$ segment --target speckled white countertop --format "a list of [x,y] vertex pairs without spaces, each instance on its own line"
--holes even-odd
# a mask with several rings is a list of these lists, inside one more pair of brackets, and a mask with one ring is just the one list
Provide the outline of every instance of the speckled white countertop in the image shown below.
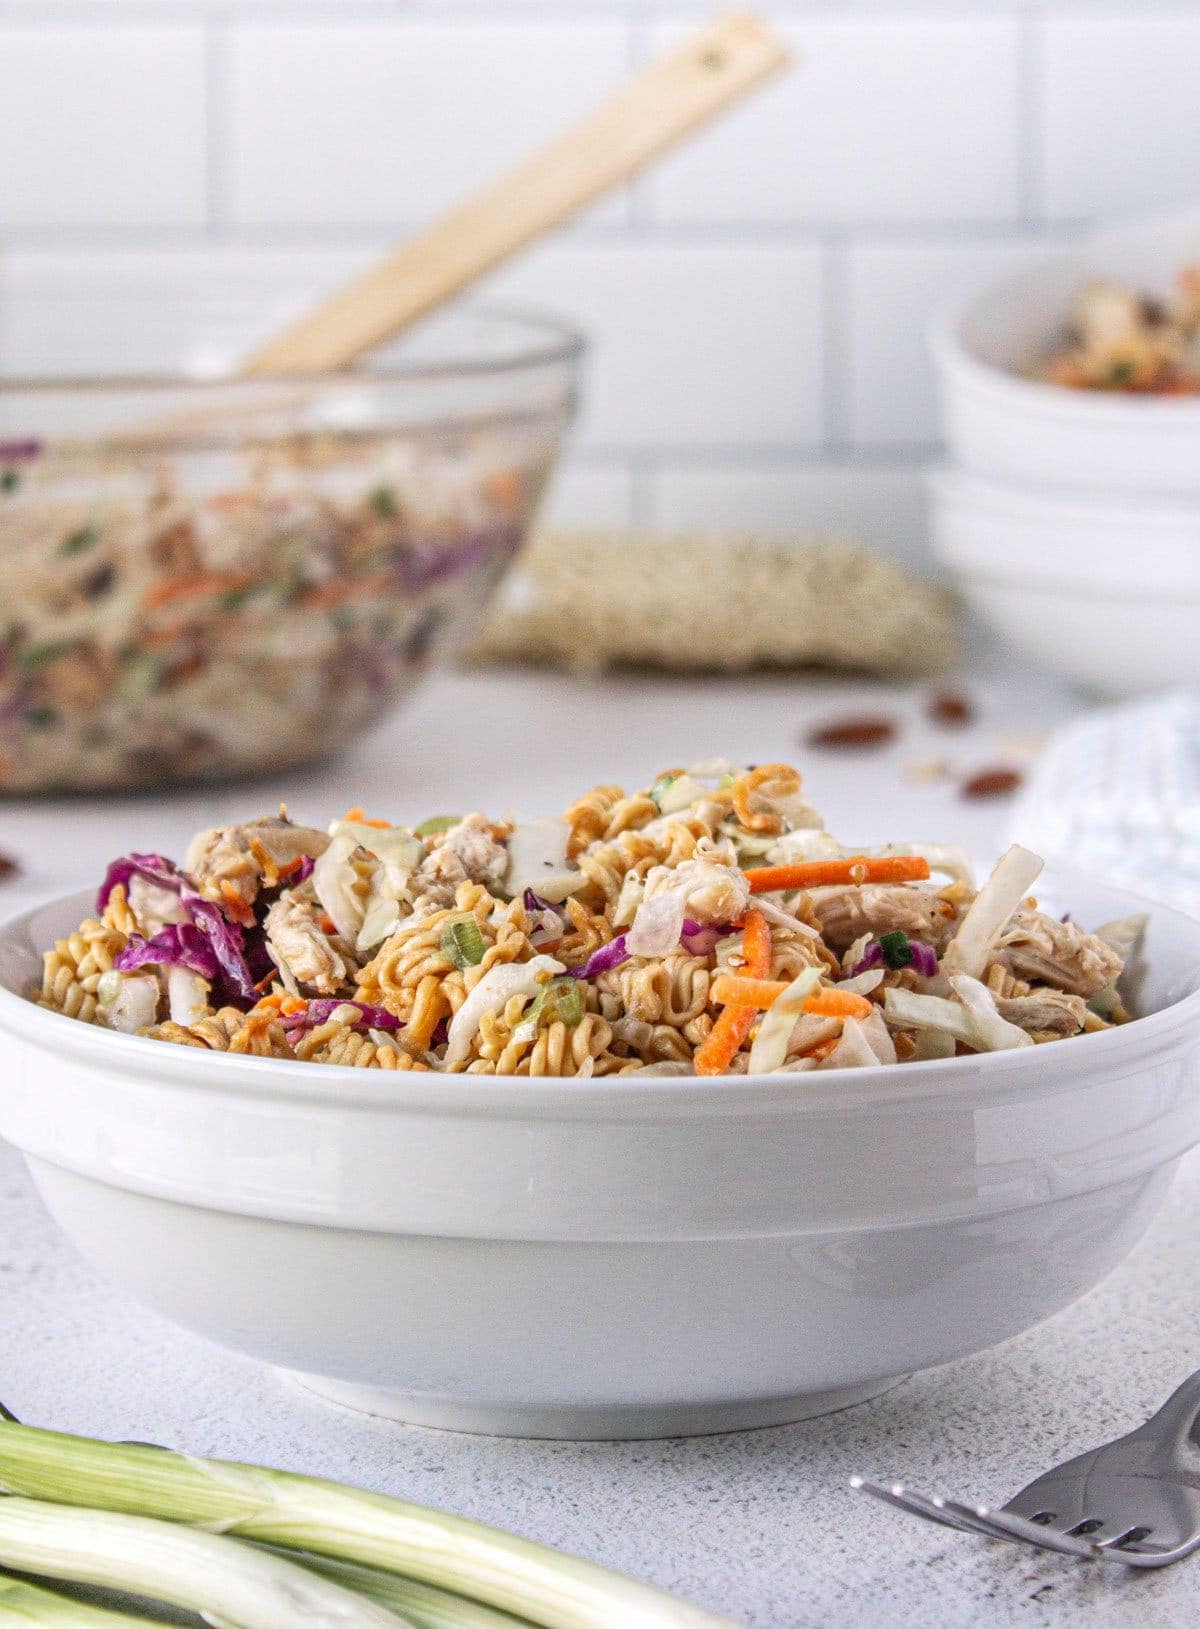
[[[971,1497],[1005,1497],[1038,1470],[1138,1422],[1200,1361],[1200,1257],[1195,1246],[1200,1199],[1200,1162],[1186,1164],[1163,1213],[1129,1260],[1074,1309],[991,1352],[909,1379],[873,1404],[793,1427],[721,1437],[629,1444],[520,1442],[423,1431],[347,1414],[284,1387],[273,1374],[172,1327],[97,1280],[49,1224],[14,1153],[0,1146],[0,1398],[28,1421],[115,1437],[130,1436],[342,1478],[475,1516],[614,1565],[696,1599],[755,1629],[830,1629],[834,1626],[1190,1625],[1200,1612],[1200,1560],[1152,1577],[1032,1555],[924,1526],[849,1492],[846,1479],[857,1469]],[[982,860],[1003,838],[1006,805],[962,803],[950,782],[912,784],[902,772],[916,761],[945,757],[970,768],[1007,760],[1081,703],[1059,688],[981,659],[968,684],[981,702],[979,722],[963,733],[935,732],[921,720],[920,692],[784,678],[683,685],[664,680],[585,681],[451,676],[437,681],[387,730],[324,769],[267,784],[155,799],[30,804],[0,809],[0,845],[24,861],[25,875],[4,887],[4,908],[90,881],[107,855],[137,847],[179,851],[192,829],[288,798],[298,816],[316,815],[354,800],[397,817],[478,804],[540,813],[596,779],[644,780],[653,770],[720,751],[752,761],[791,756],[805,762],[813,796],[838,834],[871,842],[908,834],[962,841]],[[899,744],[883,753],[836,756],[802,752],[796,738],[834,713],[895,710],[908,721]]]

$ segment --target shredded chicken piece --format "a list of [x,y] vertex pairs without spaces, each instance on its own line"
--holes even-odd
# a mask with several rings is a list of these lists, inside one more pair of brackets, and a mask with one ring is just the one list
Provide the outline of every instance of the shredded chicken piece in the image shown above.
[[881,884],[877,885],[820,887],[811,891],[812,911],[821,924],[824,940],[839,955],[863,935],[876,936],[899,930],[930,944],[940,952],[952,934],[957,918],[953,905],[941,898],[939,891],[916,887]]
[[1119,975],[1123,966],[1121,957],[1101,939],[1084,931],[1072,922],[1063,922],[1033,910],[1017,911],[998,940],[996,960],[1018,977],[1031,982],[1038,981],[1087,999],[1110,985]]
[[995,1003],[1001,1017],[1032,1034],[1051,1032],[1056,1036],[1069,1036],[1077,1034],[1084,1028],[1088,1010],[1082,997],[1054,989],[1040,989],[1019,997],[995,997]]
[[201,831],[190,843],[183,866],[203,895],[224,905],[233,894],[247,906],[253,904],[265,879],[271,885],[272,871],[277,881],[279,872],[298,859],[307,856],[317,859],[331,841],[326,832],[294,823],[282,817],[264,817],[259,820]]
[[496,840],[492,823],[482,813],[471,813],[444,832],[436,849],[423,860],[416,874],[421,893],[437,902],[434,908],[445,908],[453,903],[457,887],[464,881],[479,883],[493,890],[497,890],[507,870],[508,856],[506,848]]
[[299,985],[311,987],[323,995],[334,995],[349,976],[347,964],[314,915],[320,907],[289,891],[284,893],[270,908],[264,922],[268,950],[280,970],[292,975]]

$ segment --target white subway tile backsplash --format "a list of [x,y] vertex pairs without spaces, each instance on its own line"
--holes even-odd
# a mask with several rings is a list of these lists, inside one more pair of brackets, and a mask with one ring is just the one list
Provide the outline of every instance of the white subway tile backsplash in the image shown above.
[[[645,185],[654,219],[705,223],[1011,220],[1017,211],[1018,27],[1012,15],[990,17],[913,14],[906,10],[873,15],[799,18],[781,29],[796,54],[793,66],[657,168]],[[651,36],[660,46],[680,30],[659,28]]]
[[652,512],[655,522],[669,529],[710,528],[748,529],[779,537],[844,536],[858,539],[925,571],[932,565],[926,542],[926,517],[922,475],[912,467],[871,462],[782,464],[771,462],[661,464],[651,479]]
[[580,438],[584,445],[631,448],[721,445],[791,447],[819,444],[823,433],[822,274],[820,251],[806,247],[583,242],[567,240],[533,252],[492,280],[486,291],[498,298],[556,309],[573,316],[591,337],[592,353]]
[[371,250],[264,250],[203,247],[159,250],[92,249],[11,251],[0,259],[0,365],[17,374],[151,371],[231,362],[364,265]]
[[[622,20],[381,20],[363,18],[335,22],[247,23],[234,27],[230,53],[231,150],[229,156],[232,219],[239,224],[357,225],[379,222],[393,228],[426,220],[544,139],[618,81],[627,68],[627,32]],[[608,206],[610,218],[623,218],[623,203]]]
[[[1198,195],[1200,163],[1193,110],[1200,73],[1200,3],[1177,0],[764,0],[760,8],[793,46],[798,63],[571,229],[494,276],[479,294],[573,315],[594,341],[576,450],[547,498],[546,516],[574,524],[750,525],[793,533],[846,528],[924,568],[924,510],[919,473],[938,434],[925,326],[940,300],[1064,236],[1063,224]],[[371,256],[566,123],[627,71],[712,16],[712,0],[0,0],[0,365],[30,370],[174,361],[183,308],[215,303],[233,349],[366,263]]]
[[188,23],[126,26],[119,19],[94,22],[31,27],[0,20],[0,230],[15,228],[94,228],[203,225],[206,213],[204,30]]
[[1138,3],[1121,12],[1056,15],[1042,21],[1045,152],[1045,205],[1052,218],[1067,219],[1141,209],[1161,202],[1192,202],[1200,191],[1200,142],[1197,138],[1197,87],[1200,82],[1200,16],[1195,7],[1160,11]]
[[860,243],[847,250],[845,268],[846,365],[844,379],[849,438],[854,444],[921,447],[933,443],[938,433],[934,381],[926,336],[935,311],[947,300],[1018,267],[1026,257],[1041,250],[1029,239],[1005,238],[969,243],[940,239],[909,243]]

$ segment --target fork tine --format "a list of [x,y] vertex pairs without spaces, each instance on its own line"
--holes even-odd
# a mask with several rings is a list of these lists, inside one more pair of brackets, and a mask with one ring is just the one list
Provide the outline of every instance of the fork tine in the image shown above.
[[1118,1564],[1144,1569],[1154,1569],[1164,1567],[1193,1553],[1200,1545],[1200,1540],[1194,1540],[1173,1549],[1144,1549],[1131,1547],[1127,1549],[1117,1548],[1115,1539],[1096,1542],[1092,1547],[1096,1558]]
[[849,1480],[852,1487],[896,1508],[930,1521],[963,1532],[978,1532],[977,1528],[946,1513],[942,1507],[897,1483],[885,1487],[856,1475]]
[[1075,1538],[1056,1529],[1038,1524],[1005,1509],[996,1510],[989,1507],[981,1507],[978,1513],[980,1519],[1005,1535],[1031,1545],[1080,1559],[1095,1559],[1096,1546],[1083,1538]]

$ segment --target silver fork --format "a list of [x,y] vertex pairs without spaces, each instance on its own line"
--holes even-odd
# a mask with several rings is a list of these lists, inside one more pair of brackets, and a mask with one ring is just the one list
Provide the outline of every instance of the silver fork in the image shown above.
[[1161,1568],[1185,1557],[1200,1547],[1200,1370],[1178,1388],[1156,1414],[1137,1430],[1070,1460],[1034,1480],[999,1509],[914,1492],[900,1482],[882,1485],[854,1476],[851,1486],[919,1517],[963,1531],[1088,1559],[1101,1558],[1135,1567]]

